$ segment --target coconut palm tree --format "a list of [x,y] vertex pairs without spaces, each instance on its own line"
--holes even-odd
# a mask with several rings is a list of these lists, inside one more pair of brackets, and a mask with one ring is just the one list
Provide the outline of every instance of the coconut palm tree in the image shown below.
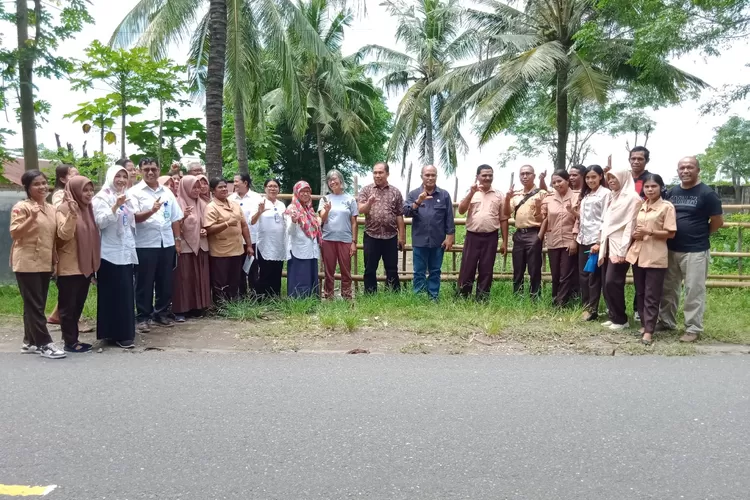
[[117,27],[110,41],[112,45],[128,46],[134,43],[148,47],[155,57],[164,57],[171,44],[191,39],[191,76],[198,93],[205,95],[206,125],[207,130],[206,163],[211,175],[221,175],[221,127],[225,96],[230,100],[234,111],[238,158],[241,172],[247,172],[246,120],[253,126],[263,126],[262,83],[264,77],[261,62],[264,57],[273,57],[280,70],[278,74],[282,80],[279,84],[297,130],[306,126],[305,110],[299,101],[299,90],[287,30],[294,30],[310,52],[326,56],[325,46],[312,31],[305,17],[291,0],[140,0]]
[[619,28],[603,18],[591,0],[528,0],[521,11],[497,0],[477,0],[485,10],[468,9],[469,26],[479,34],[483,57],[477,62],[457,68],[430,87],[436,90],[449,90],[453,92],[441,120],[448,129],[464,118],[468,109],[472,111],[482,145],[504,130],[517,114],[523,112],[531,90],[541,85],[553,90],[557,136],[556,169],[565,168],[571,102],[593,101],[604,103],[613,88],[625,86],[638,89],[646,88],[665,100],[676,100],[682,91],[706,87],[705,82],[670,65],[664,58],[654,55],[647,61],[633,62],[634,42],[627,36],[619,34]]
[[445,88],[441,91],[428,90],[429,85],[446,74],[458,61],[474,54],[475,38],[471,32],[461,32],[463,8],[457,0],[419,0],[416,4],[407,6],[401,1],[386,0],[383,4],[398,21],[396,40],[405,45],[405,51],[401,52],[378,45],[371,45],[361,48],[359,57],[375,56],[376,60],[366,65],[370,71],[383,76],[381,83],[388,93],[405,91],[397,110],[392,137],[388,146],[389,158],[401,158],[403,176],[407,154],[417,145],[420,159],[427,164],[434,164],[436,146],[439,152],[441,164],[446,173],[451,174],[456,171],[458,154],[468,149],[466,143],[459,130],[460,122],[454,121],[451,127],[442,126],[438,121],[449,94]]
[[[340,51],[345,27],[350,24],[352,16],[348,8],[333,13],[328,0],[300,0],[297,6],[326,49],[326,55],[314,52],[296,30],[290,28],[288,34],[292,47],[300,94],[299,98],[307,113],[306,125],[312,129],[316,137],[322,195],[327,192],[325,154],[325,140],[338,127],[350,148],[359,156],[356,139],[359,134],[368,130],[367,119],[374,113],[370,102],[380,98],[377,91],[364,74],[363,68],[357,64],[356,57],[343,58]],[[265,99],[269,110],[268,119],[271,123],[291,123],[293,130],[299,130],[295,123],[299,114],[289,108],[282,98],[283,94],[280,88],[267,93]]]

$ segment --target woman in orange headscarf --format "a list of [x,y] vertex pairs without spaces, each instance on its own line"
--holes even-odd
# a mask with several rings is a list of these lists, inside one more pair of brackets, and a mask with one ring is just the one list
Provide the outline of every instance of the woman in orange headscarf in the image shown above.
[[292,223],[288,225],[289,229],[288,248],[288,257],[287,296],[295,298],[301,298],[319,295],[318,262],[322,237],[320,222],[312,204],[311,189],[308,183],[304,181],[299,181],[294,185],[292,202],[286,211]]
[[181,252],[178,258],[178,264],[173,283],[173,301],[172,308],[177,322],[184,322],[186,314],[190,313],[196,316],[202,315],[203,311],[212,305],[209,269],[209,248],[205,229],[201,228],[207,204],[201,199],[199,179],[195,176],[185,175],[179,185],[178,202],[185,215],[181,223],[183,240]]
[[[70,179],[66,184],[63,203],[58,206],[57,215],[57,250],[59,259],[57,269],[57,283],[59,291],[58,304],[61,328],[65,351],[81,353],[91,350],[91,344],[79,342],[79,322],[89,291],[91,279],[100,267],[100,254],[101,242],[99,230],[95,220],[92,202],[95,193],[92,181],[82,176],[77,176]],[[66,223],[71,212],[78,214],[73,227]]]

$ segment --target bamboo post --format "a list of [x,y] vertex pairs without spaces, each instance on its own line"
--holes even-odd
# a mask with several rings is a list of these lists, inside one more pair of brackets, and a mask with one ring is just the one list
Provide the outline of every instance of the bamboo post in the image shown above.
[[[740,253],[743,251],[743,227],[738,227],[738,239],[737,252]],[[739,256],[738,261],[738,274],[741,275],[743,274],[743,258]]]

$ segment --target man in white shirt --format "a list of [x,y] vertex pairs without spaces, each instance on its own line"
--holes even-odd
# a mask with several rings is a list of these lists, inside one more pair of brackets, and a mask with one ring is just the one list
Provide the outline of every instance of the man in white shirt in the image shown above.
[[[263,201],[262,196],[251,189],[252,183],[248,174],[239,174],[234,176],[234,192],[227,198],[231,201],[234,201],[240,205],[250,230],[254,253],[256,251],[256,247],[255,243],[258,239],[258,224],[251,224],[252,217],[258,210],[260,205]],[[259,268],[257,259],[254,259],[248,274],[244,274],[244,269],[240,285],[240,295],[244,297],[254,292],[259,281]]]
[[181,248],[181,233],[180,222],[183,218],[183,213],[172,192],[159,185],[158,180],[160,169],[156,159],[144,158],[138,163],[144,179],[127,192],[136,212],[135,217],[136,224],[135,239],[138,262],[136,269],[136,288],[135,293],[137,330],[143,333],[150,331],[149,324],[150,319],[161,326],[173,326],[167,315],[171,304],[173,272],[177,256]]

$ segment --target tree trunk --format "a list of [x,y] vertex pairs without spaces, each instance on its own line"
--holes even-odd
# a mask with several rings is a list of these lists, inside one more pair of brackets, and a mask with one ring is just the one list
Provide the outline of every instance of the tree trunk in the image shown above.
[[[28,12],[27,0],[16,0],[17,12],[17,33],[19,52],[19,82],[21,125],[25,166],[26,171],[39,169],[33,89],[33,70],[35,55],[34,50],[29,47],[28,32],[29,17]],[[38,18],[36,22],[42,22]]]
[[102,154],[104,154],[104,150],[103,152],[104,146],[104,142],[105,132],[103,124],[101,127],[100,125],[100,150]]
[[455,176],[456,176],[455,180],[454,189],[454,196],[452,201],[456,202],[458,199],[458,175],[457,170],[456,168]]
[[413,164],[413,162],[410,162],[407,174],[406,195],[407,193],[407,196],[410,191],[410,186],[412,174]]
[[163,147],[163,102],[161,99],[159,103],[160,107],[159,124],[157,147],[157,158],[160,169],[164,169],[163,159],[162,157]]
[[247,137],[244,113],[244,108],[239,91],[236,91],[234,101],[234,115],[235,137],[238,166],[238,170],[240,174],[249,174],[249,166],[247,152]]
[[123,159],[127,158],[126,151],[126,133],[125,129],[126,125],[126,108],[127,110],[126,94],[127,90],[126,90],[123,77],[121,78],[120,87],[121,103],[120,107],[121,117],[121,154],[120,158]]
[[320,177],[320,195],[324,195],[328,193],[328,189],[326,179],[326,172],[324,151],[323,147],[322,132],[322,128],[321,124],[316,124],[316,134],[318,157],[319,161]]
[[[434,149],[433,126],[431,103],[431,97],[428,97],[428,103],[426,113],[425,136],[425,159],[427,165],[434,165]],[[411,165],[410,167],[410,175],[411,173]]]
[[222,173],[222,122],[225,70],[227,27],[227,7],[226,0],[210,0],[209,9],[209,31],[210,35],[206,82],[206,157],[206,166],[209,177],[220,177]]
[[557,72],[556,105],[557,148],[555,166],[555,170],[565,170],[568,134],[568,92],[566,88],[568,69],[568,65],[564,64]]

